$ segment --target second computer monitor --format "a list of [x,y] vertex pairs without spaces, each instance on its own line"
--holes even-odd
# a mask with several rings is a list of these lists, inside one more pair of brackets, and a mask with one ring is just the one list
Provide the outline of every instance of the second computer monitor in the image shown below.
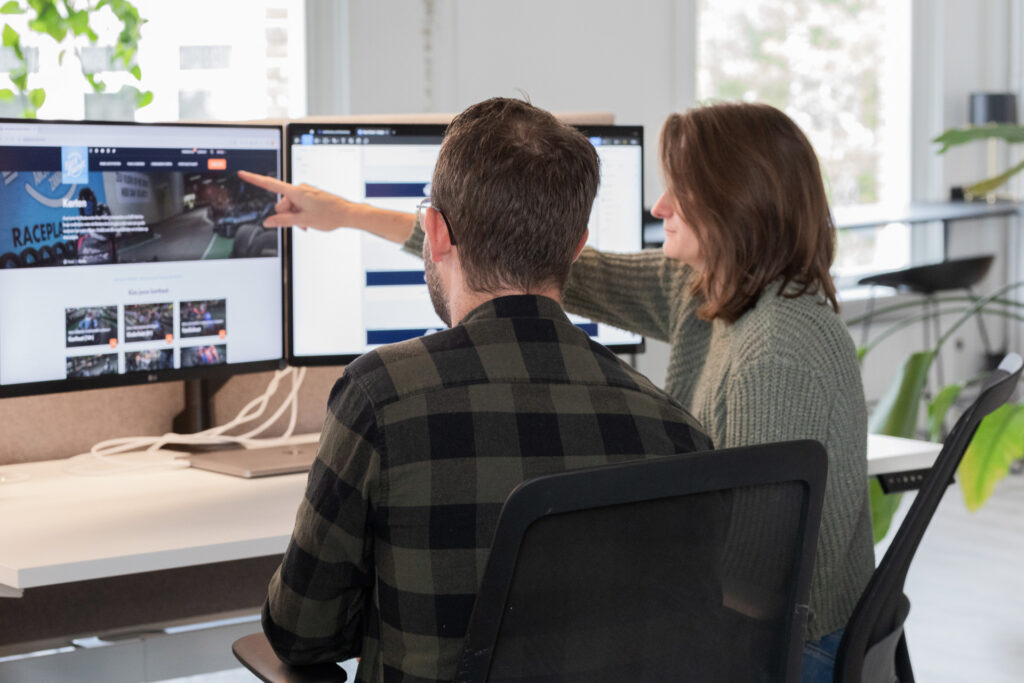
[[[292,231],[287,261],[290,307],[289,362],[297,365],[342,364],[375,347],[430,333],[445,327],[434,311],[425,285],[422,258],[403,252],[392,243],[358,230],[339,229],[332,232]],[[411,213],[427,193],[445,129],[444,125],[318,124],[289,124],[286,136],[291,183],[307,183],[351,200]],[[596,147],[601,161],[601,183],[590,219],[588,245],[619,253],[641,249],[642,167],[642,128],[638,126],[585,126],[580,129]],[[640,349],[642,336],[573,316],[573,321],[598,341],[624,353]]]

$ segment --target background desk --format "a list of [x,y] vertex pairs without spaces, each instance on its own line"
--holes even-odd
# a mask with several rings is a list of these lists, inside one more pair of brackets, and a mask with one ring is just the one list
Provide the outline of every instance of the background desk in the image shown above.
[[[841,230],[875,228],[891,223],[914,225],[936,222],[942,222],[944,234],[943,259],[947,259],[952,224],[962,220],[1016,216],[1021,211],[1021,203],[1007,201],[990,204],[985,202],[960,202],[917,202],[903,205],[871,204],[834,208],[833,215],[836,227]],[[643,218],[643,247],[659,246],[665,241],[662,222],[650,216],[646,209]]]

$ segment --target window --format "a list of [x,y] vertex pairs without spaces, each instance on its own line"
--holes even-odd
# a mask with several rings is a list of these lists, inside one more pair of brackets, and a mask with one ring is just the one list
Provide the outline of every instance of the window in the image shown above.
[[[700,100],[726,99],[766,102],[784,111],[806,132],[820,159],[833,207],[867,203],[903,204],[909,201],[910,122],[910,0],[714,0],[699,0],[697,93]],[[893,224],[875,229],[841,230],[835,270],[841,287],[864,273],[908,266],[911,262],[910,231],[906,225]]]
[[[57,56],[65,47],[27,30],[27,15],[3,16],[21,34],[29,55],[30,87],[44,87],[48,96],[38,115],[42,118],[160,121],[189,120],[241,120],[294,117],[305,115],[304,3],[275,0],[180,0],[134,0],[141,16],[145,19],[137,58],[143,78],[140,84],[126,73],[109,71],[111,46],[116,36],[116,21],[107,9],[99,12],[90,23],[101,39],[95,47],[83,40],[60,61]],[[134,85],[153,92],[153,103],[135,112],[130,93],[117,93],[122,85]],[[108,83],[107,92],[94,94],[80,74],[83,67]],[[0,49],[0,82],[5,82],[13,56]],[[0,116],[20,117],[21,103],[0,103]]]

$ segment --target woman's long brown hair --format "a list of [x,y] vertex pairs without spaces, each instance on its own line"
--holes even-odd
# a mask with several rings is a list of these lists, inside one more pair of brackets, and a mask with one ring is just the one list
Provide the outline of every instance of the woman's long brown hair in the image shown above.
[[838,312],[835,286],[829,271],[835,252],[835,231],[817,158],[807,138],[790,118],[770,105],[747,103],[719,103],[668,116],[661,132],[661,159],[668,189],[684,221],[695,231],[704,267],[693,283],[693,293],[704,300],[696,313],[706,320],[719,318],[732,323],[757,302],[771,282],[781,280],[777,295],[793,298],[809,293],[819,293]]

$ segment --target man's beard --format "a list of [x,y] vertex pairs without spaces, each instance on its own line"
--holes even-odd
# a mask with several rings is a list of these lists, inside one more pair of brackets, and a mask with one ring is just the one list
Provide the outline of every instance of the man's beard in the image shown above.
[[429,243],[424,239],[423,250],[425,273],[425,279],[433,307],[438,316],[447,326],[451,328],[451,317],[447,297],[438,269],[437,264],[432,261]]

